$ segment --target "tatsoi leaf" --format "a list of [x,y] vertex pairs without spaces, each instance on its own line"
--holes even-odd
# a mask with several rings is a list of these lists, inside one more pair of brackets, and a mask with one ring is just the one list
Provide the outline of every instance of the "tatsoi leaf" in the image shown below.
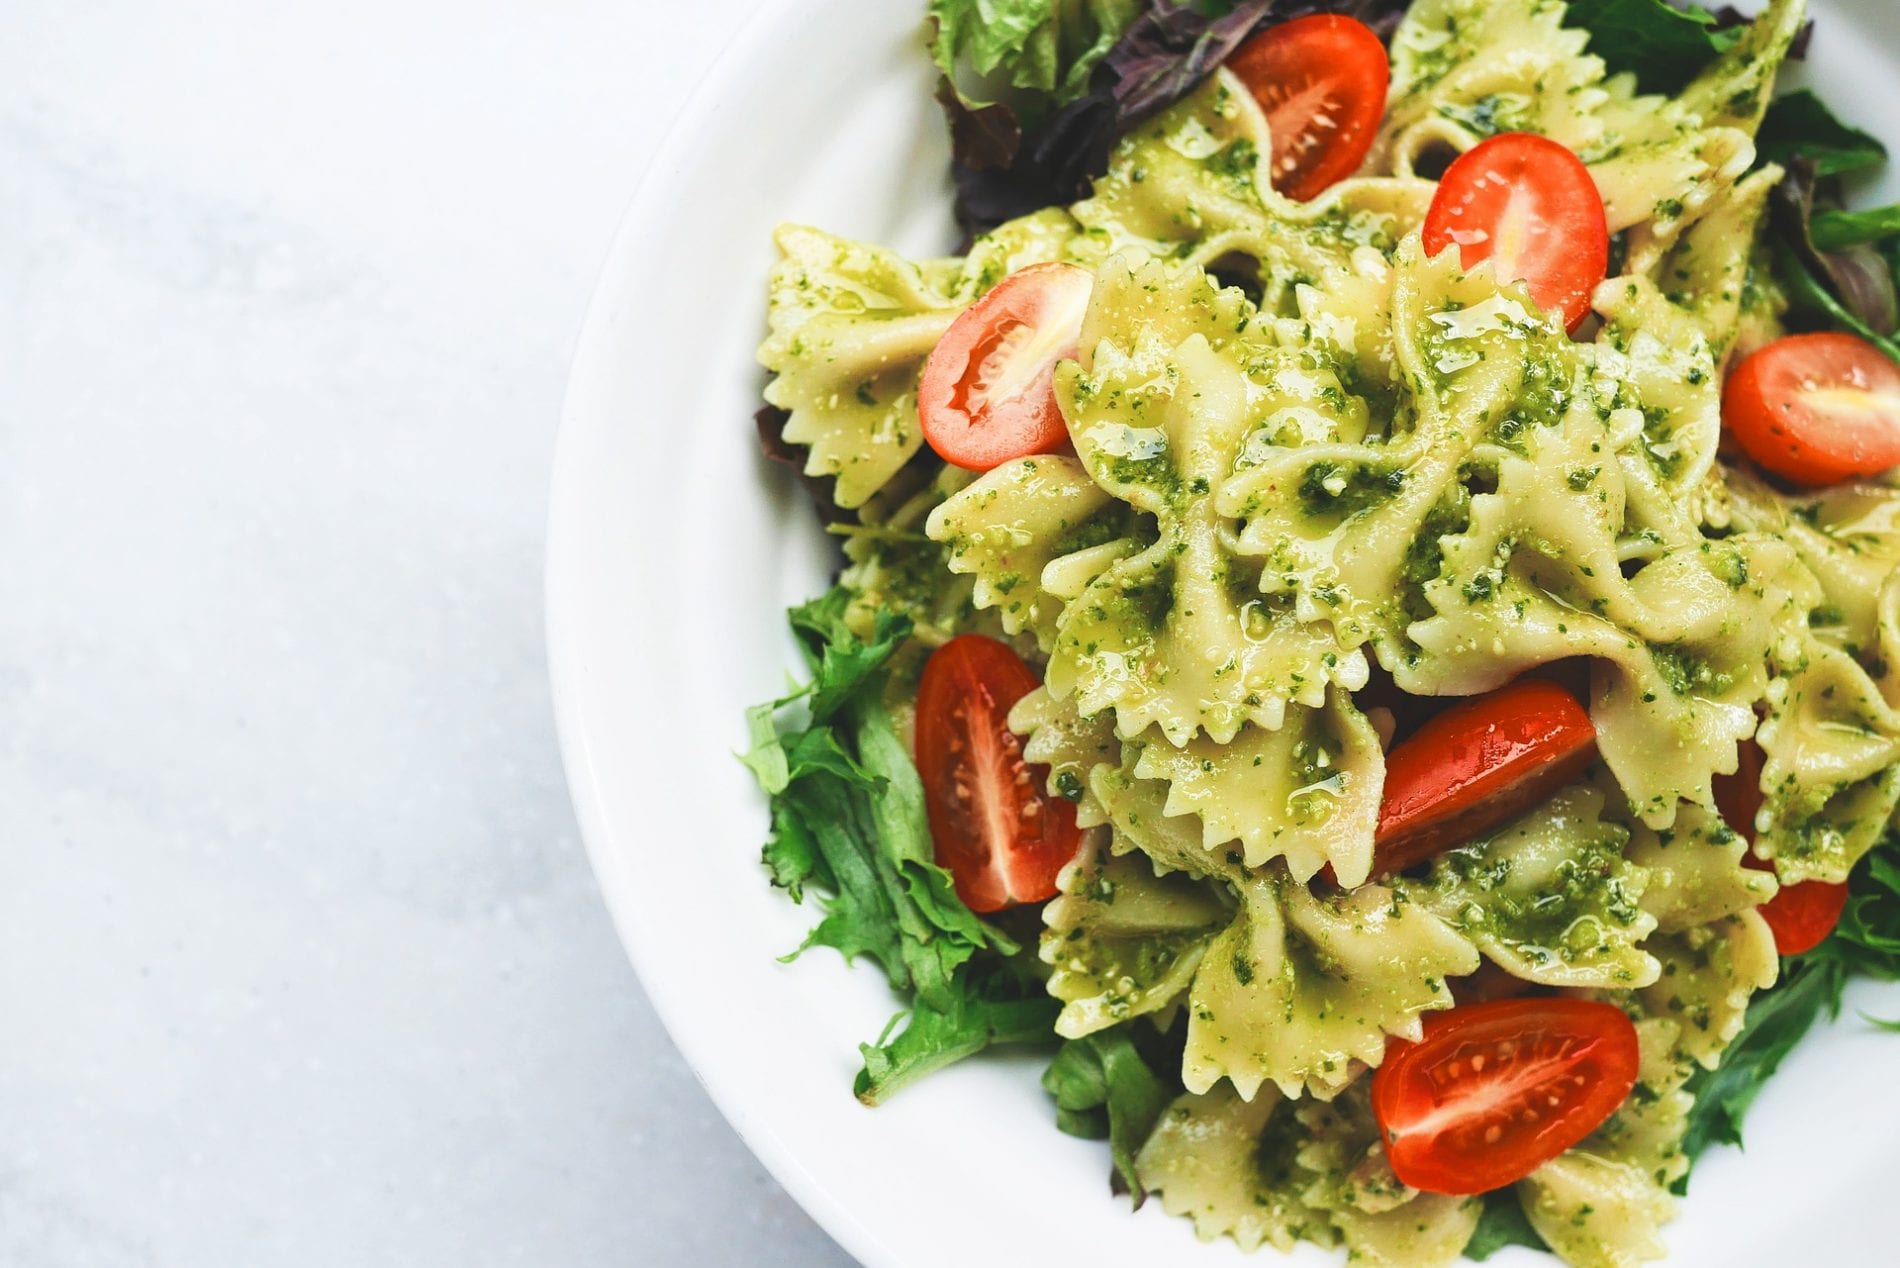
[[1811,237],[1815,246],[1821,251],[1834,251],[1859,245],[1879,243],[1890,237],[1900,236],[1900,203],[1884,207],[1859,211],[1822,211],[1815,213],[1810,222]]
[[1824,177],[1876,167],[1887,157],[1885,147],[1879,140],[1838,120],[1811,91],[1801,90],[1777,97],[1769,106],[1757,136],[1758,152],[1768,161],[1786,164],[1799,155],[1814,162],[1817,177]]
[[1716,15],[1699,7],[1676,8],[1662,0],[1593,0],[1571,5],[1567,12],[1567,22],[1591,33],[1589,51],[1604,59],[1611,73],[1634,72],[1642,92],[1678,95],[1702,68],[1741,37],[1738,30],[1718,23]]
[[1179,1091],[1178,1082],[1163,1081],[1150,1066],[1129,1035],[1126,1025],[1065,1042],[1043,1078],[1043,1086],[1056,1100],[1058,1126],[1067,1133],[1091,1139],[1108,1138],[1116,1177],[1139,1208],[1146,1196],[1135,1174],[1135,1156],[1152,1132],[1166,1106]]
[[864,1064],[853,1085],[856,1096],[866,1104],[875,1105],[919,1078],[997,1044],[1053,1043],[1059,1004],[1045,993],[1039,977],[1021,954],[1009,960],[976,962],[962,967],[952,979],[944,1001],[934,1006],[920,1002],[909,1014],[899,1014],[874,1044],[861,1045]]
[[1530,1223],[1514,1190],[1507,1188],[1486,1194],[1479,1224],[1462,1255],[1480,1263],[1507,1246],[1517,1245],[1548,1252],[1548,1245]]

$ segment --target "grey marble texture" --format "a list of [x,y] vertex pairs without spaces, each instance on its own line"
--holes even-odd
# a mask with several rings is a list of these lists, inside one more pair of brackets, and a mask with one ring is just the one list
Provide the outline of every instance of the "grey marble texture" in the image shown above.
[[0,26],[0,914],[0,1265],[845,1265],[850,1261],[782,1194],[719,1118],[657,1024],[615,940],[578,843],[555,749],[543,656],[541,566],[546,481],[568,355],[615,221],[666,124],[753,0],[332,0],[320,5],[248,0],[8,0]]

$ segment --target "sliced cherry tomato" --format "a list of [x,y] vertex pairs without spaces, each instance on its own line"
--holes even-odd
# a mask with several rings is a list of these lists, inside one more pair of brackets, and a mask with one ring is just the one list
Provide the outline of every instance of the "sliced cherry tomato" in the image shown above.
[[[1756,908],[1771,929],[1778,953],[1785,955],[1800,954],[1820,944],[1837,925],[1849,894],[1848,885],[1808,881],[1782,886],[1773,899]],[[1754,740],[1742,741],[1735,774],[1714,776],[1715,802],[1726,823],[1752,846],[1756,838],[1755,819],[1763,801],[1760,784],[1765,755]],[[1756,857],[1751,851],[1743,855],[1743,864],[1761,870],[1774,870],[1771,863]]]
[[1900,464],[1900,367],[1864,339],[1849,333],[1796,334],[1775,340],[1746,357],[1729,376],[1724,390],[1722,412],[1724,428],[1749,457],[1766,469],[1789,480],[1811,486],[1877,474]]
[[1057,451],[1068,444],[1067,429],[1054,394],[1053,373],[1059,360],[1073,357],[1094,281],[1088,270],[1069,264],[1045,263],[1027,267],[1009,276],[956,318],[927,358],[919,387],[919,415],[924,438],[943,460],[968,470],[985,471],[1021,456]]
[[[1811,880],[1783,886],[1771,900],[1757,908],[1773,934],[1777,951],[1783,955],[1795,955],[1814,949],[1831,934],[1838,923],[1849,895],[1848,885]],[[1771,865],[1749,856],[1743,860],[1752,866],[1766,869]]]
[[1486,695],[1464,700],[1435,716],[1387,754],[1384,790],[1375,839],[1374,876],[1404,870],[1513,818],[1573,780],[1588,765],[1594,754],[1595,730],[1582,706],[1565,689],[1547,680],[1527,677]]
[[1035,672],[1004,643],[979,635],[962,635],[941,646],[924,666],[917,703],[916,754],[937,863],[951,871],[959,897],[974,911],[989,912],[1018,903],[1037,902],[1055,895],[1057,874],[1077,853],[1081,842],[1073,803],[1045,792],[1048,769],[1025,762],[1022,741],[1005,723],[1010,708],[1039,684]]
[[1359,20],[1335,14],[1317,14],[1278,24],[1251,38],[1231,55],[1226,65],[1247,85],[1267,117],[1271,139],[1270,176],[1274,188],[1291,199],[1308,201],[1359,168],[1371,148],[1383,116],[1390,77],[1388,56],[1379,36]]
[[1765,756],[1758,743],[1752,739],[1745,739],[1739,744],[1737,769],[1733,774],[1713,776],[1713,788],[1716,807],[1726,824],[1752,846],[1757,837],[1756,819],[1764,800],[1760,786]]
[[1584,1139],[1614,1113],[1634,1087],[1639,1065],[1638,1035],[1628,1017],[1613,1005],[1571,997],[1532,997],[1465,1005],[1425,1017],[1420,1042],[1392,1041],[1371,1083],[1372,1106],[1393,1171],[1402,1183],[1427,1192],[1456,1195],[1478,1194],[1513,1183]]
[[1566,146],[1532,133],[1508,133],[1489,138],[1455,160],[1445,171],[1424,222],[1421,239],[1428,254],[1435,256],[1453,243],[1459,247],[1462,267],[1468,270],[1489,259],[1499,282],[1523,281],[1537,305],[1562,317],[1568,330],[1574,331],[1589,313],[1592,293],[1608,274],[1609,238],[1602,197],[1587,167]]

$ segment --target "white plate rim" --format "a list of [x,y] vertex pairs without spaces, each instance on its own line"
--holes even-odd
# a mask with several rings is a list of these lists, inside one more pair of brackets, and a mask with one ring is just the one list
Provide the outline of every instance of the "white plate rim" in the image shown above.
[[545,633],[558,745],[584,846],[621,944],[665,1029],[719,1112],[773,1177],[817,1223],[860,1263],[880,1266],[896,1263],[889,1250],[832,1191],[807,1169],[784,1140],[749,1113],[726,1083],[712,1076],[685,1020],[692,1003],[670,985],[671,978],[649,970],[659,953],[627,905],[614,899],[627,881],[625,859],[610,847],[600,768],[576,701],[585,669],[573,659],[574,641],[565,636],[583,579],[567,566],[571,515],[584,474],[572,437],[589,377],[584,371],[589,358],[606,354],[614,279],[626,272],[652,237],[651,222],[661,214],[666,193],[664,176],[683,158],[743,69],[768,43],[776,25],[793,14],[799,0],[760,0],[748,12],[667,129],[617,227],[586,309],[563,399],[549,491],[545,569]]

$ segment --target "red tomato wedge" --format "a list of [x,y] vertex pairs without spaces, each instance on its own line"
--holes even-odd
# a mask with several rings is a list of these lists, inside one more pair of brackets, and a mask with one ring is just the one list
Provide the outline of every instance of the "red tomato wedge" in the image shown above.
[[1009,276],[956,318],[927,358],[919,385],[919,415],[924,439],[943,460],[966,469],[983,472],[1019,457],[1058,450],[1068,443],[1067,429],[1054,394],[1053,373],[1059,360],[1073,357],[1094,281],[1088,270],[1069,264],[1045,263],[1027,267]]
[[1587,167],[1568,148],[1545,137],[1527,133],[1505,133],[1486,140],[1455,160],[1443,175],[1424,222],[1421,239],[1428,254],[1435,256],[1451,245],[1459,246],[1461,266],[1468,270],[1489,259],[1499,282],[1523,281],[1538,306],[1562,317],[1567,330],[1574,331],[1589,313],[1592,291],[1607,277],[1609,237],[1602,198]]
[[1306,202],[1359,168],[1371,148],[1383,116],[1391,74],[1386,50],[1376,33],[1358,19],[1332,14],[1316,14],[1276,25],[1251,38],[1231,55],[1226,65],[1247,85],[1267,117],[1271,137],[1270,174],[1273,187],[1289,198]]
[[[1772,900],[1756,908],[1769,926],[1780,954],[1791,955],[1811,950],[1828,936],[1839,921],[1849,894],[1848,885],[1809,881],[1783,886]],[[1726,824],[1752,845],[1756,838],[1755,818],[1762,804],[1761,779],[1764,755],[1755,740],[1742,741],[1735,774],[1714,776],[1715,803]],[[1742,857],[1745,865],[1762,870],[1772,870],[1772,864],[1748,852]]]
[[1900,464],[1900,367],[1866,340],[1846,332],[1787,335],[1755,351],[1735,368],[1724,387],[1722,414],[1724,428],[1748,456],[1770,472],[1805,486],[1826,485],[1850,478],[1872,476]]
[[1387,754],[1385,784],[1375,838],[1374,877],[1404,870],[1509,820],[1573,780],[1592,761],[1596,733],[1585,710],[1570,693],[1551,681],[1527,677],[1486,695],[1463,700],[1432,718]]
[[1425,1016],[1420,1042],[1392,1041],[1372,1080],[1371,1099],[1388,1159],[1399,1181],[1422,1191],[1454,1195],[1479,1194],[1513,1183],[1584,1139],[1614,1113],[1633,1089],[1639,1066],[1638,1034],[1627,1016],[1613,1005],[1571,997],[1531,997],[1465,1005]]
[[1072,803],[1045,792],[1047,769],[1024,761],[1022,742],[1005,724],[1010,708],[1039,684],[1035,672],[1004,643],[979,635],[962,635],[941,646],[924,666],[917,703],[916,754],[937,863],[951,872],[958,895],[973,911],[990,912],[1015,904],[1041,901],[1055,895],[1057,874],[1077,854],[1081,839]]
[[[1848,886],[1811,880],[1783,886],[1773,899],[1757,908],[1773,934],[1778,954],[1795,955],[1814,949],[1830,935],[1838,923],[1849,895]],[[1768,865],[1751,857],[1744,859],[1749,865],[1764,868]]]

